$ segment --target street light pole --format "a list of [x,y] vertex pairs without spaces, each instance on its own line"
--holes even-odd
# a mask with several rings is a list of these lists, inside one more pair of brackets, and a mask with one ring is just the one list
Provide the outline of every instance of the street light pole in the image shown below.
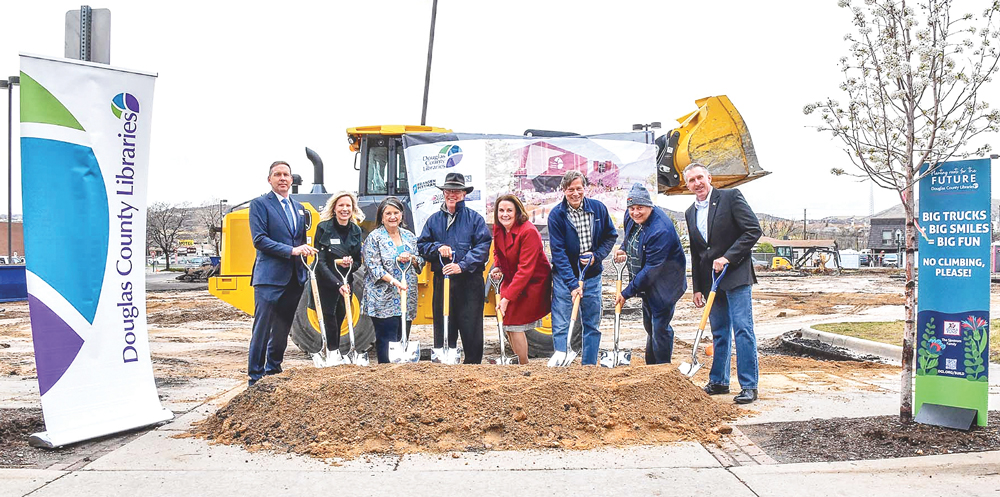
[[648,131],[651,129],[661,129],[661,122],[653,122],[646,124],[633,124],[632,127],[633,131],[640,131],[638,130]]
[[7,194],[8,198],[7,221],[7,229],[8,259],[9,263],[13,263],[12,252],[12,103],[13,87],[19,85],[19,76],[11,76],[6,80],[0,80],[0,87],[7,89],[8,93],[8,158],[8,183]]

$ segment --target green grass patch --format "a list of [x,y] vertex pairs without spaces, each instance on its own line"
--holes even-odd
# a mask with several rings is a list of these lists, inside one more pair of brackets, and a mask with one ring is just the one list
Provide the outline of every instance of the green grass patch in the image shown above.
[[[853,322],[824,324],[812,326],[816,330],[848,336],[895,345],[902,345],[903,321],[893,321],[891,322]],[[990,324],[990,362],[1000,363],[1000,319],[993,319]]]

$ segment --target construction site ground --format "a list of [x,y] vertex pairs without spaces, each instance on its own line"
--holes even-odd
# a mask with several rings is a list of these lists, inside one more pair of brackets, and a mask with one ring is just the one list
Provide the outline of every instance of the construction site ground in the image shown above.
[[[698,493],[744,495],[851,495],[860,487],[875,496],[910,490],[955,491],[981,496],[1000,488],[1000,438],[995,411],[989,428],[966,432],[898,424],[900,377],[898,365],[822,360],[780,353],[775,338],[808,325],[837,321],[888,321],[902,318],[902,280],[892,272],[862,272],[826,276],[765,273],[754,290],[754,313],[760,345],[760,400],[748,406],[734,406],[731,395],[708,397],[699,390],[707,380],[708,364],[690,382],[669,366],[643,366],[644,332],[635,302],[630,300],[623,322],[622,346],[635,351],[632,366],[611,370],[591,369],[549,370],[540,357],[527,366],[456,366],[443,381],[439,364],[383,365],[357,371],[347,367],[319,370],[290,343],[283,373],[246,392],[246,356],[252,319],[209,295],[203,285],[167,283],[169,289],[147,293],[147,312],[154,372],[162,403],[178,416],[171,423],[49,451],[28,447],[24,435],[43,430],[26,302],[0,305],[0,496],[81,494],[230,495],[268,488],[284,495],[311,495],[336,489],[367,495],[402,489],[409,495],[498,494],[517,490],[531,495],[556,491],[602,495]],[[677,336],[673,362],[687,361],[701,311],[690,305],[690,292],[679,304],[673,323]],[[990,410],[998,409],[1000,369],[991,364]],[[496,322],[486,320],[487,356],[496,355]],[[604,313],[602,349],[611,347],[612,315]],[[431,343],[430,326],[413,327],[422,344]],[[377,423],[386,412],[391,423]],[[740,388],[733,373],[733,394]]]

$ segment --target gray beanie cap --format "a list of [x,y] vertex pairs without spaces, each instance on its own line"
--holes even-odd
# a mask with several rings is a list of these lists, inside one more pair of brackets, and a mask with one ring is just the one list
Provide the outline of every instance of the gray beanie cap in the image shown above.
[[647,189],[641,183],[635,183],[632,187],[628,194],[627,201],[627,207],[630,207],[634,205],[646,206],[653,207],[654,205]]

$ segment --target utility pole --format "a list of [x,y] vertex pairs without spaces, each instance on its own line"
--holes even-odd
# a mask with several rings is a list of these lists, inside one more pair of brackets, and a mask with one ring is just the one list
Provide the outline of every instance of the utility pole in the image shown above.
[[437,0],[433,0],[429,39],[425,77],[425,85],[424,89],[422,111],[420,124],[425,127],[426,123],[426,119],[429,91],[429,87],[432,62],[433,44],[434,40],[436,19],[437,4]]
[[806,209],[803,209],[803,238],[801,239],[806,240],[807,238],[807,224]]

